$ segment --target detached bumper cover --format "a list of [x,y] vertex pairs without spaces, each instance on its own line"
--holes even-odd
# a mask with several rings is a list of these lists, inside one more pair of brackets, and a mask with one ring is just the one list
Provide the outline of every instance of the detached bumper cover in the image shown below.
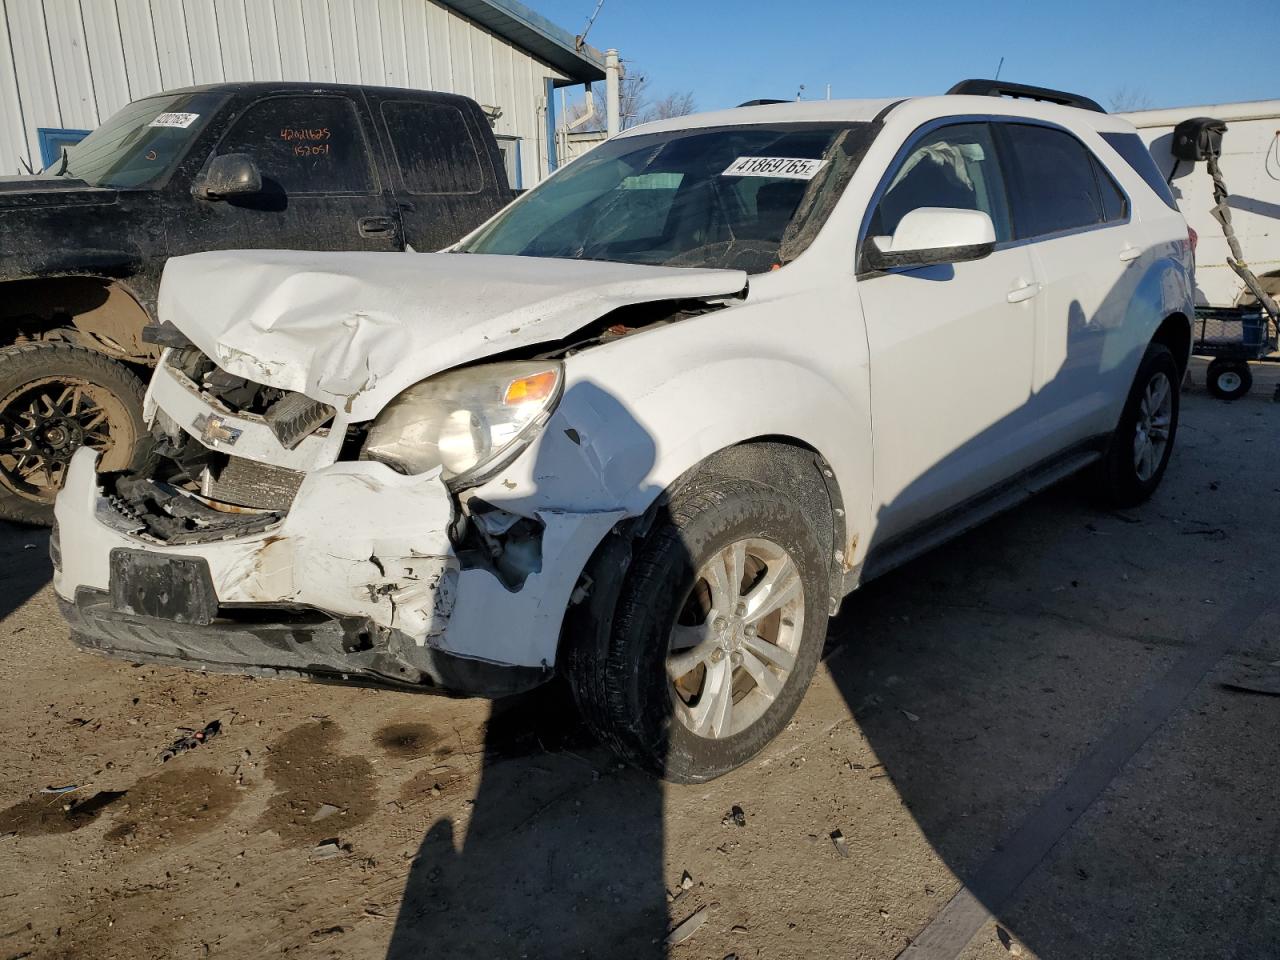
[[497,697],[528,690],[546,679],[545,669],[504,665],[461,657],[417,644],[400,632],[371,629],[367,621],[331,618],[320,614],[278,612],[276,619],[219,620],[203,626],[116,612],[105,592],[81,588],[74,602],[58,597],[59,606],[70,627],[72,641],[80,648],[138,662],[170,663],[216,672],[365,684],[453,695]]
[[[579,574],[599,540],[622,516],[621,512],[531,511],[541,525],[541,565],[531,567],[517,587],[507,586],[491,568],[478,567],[456,553],[447,533],[455,518],[455,502],[439,479],[403,476],[376,462],[343,462],[307,473],[287,515],[278,524],[253,534],[221,540],[167,544],[136,535],[138,524],[116,510],[98,486],[94,453],[86,447],[74,457],[56,507],[58,538],[54,586],[79,646],[134,660],[162,660],[212,670],[275,676],[297,676],[491,696],[518,691],[548,678],[554,667],[562,622]],[[112,603],[113,555],[123,551],[180,561],[173,566],[193,571],[205,562],[215,604],[193,604],[194,623],[167,604],[127,601],[119,588]],[[129,584],[129,591],[146,590],[146,582]]]

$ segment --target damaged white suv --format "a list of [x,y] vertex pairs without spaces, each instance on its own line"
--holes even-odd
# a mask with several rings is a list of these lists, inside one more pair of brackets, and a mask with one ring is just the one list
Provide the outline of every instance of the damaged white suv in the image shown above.
[[816,668],[828,617],[858,585],[1082,467],[1113,502],[1136,504],[1158,485],[1172,449],[1190,337],[1192,259],[1185,223],[1130,149],[1138,137],[1128,123],[1082,105],[996,97],[971,84],[955,95],[904,100],[768,104],[650,124],[608,141],[534,189],[450,251],[439,253],[216,252],[171,259],[163,280],[156,337],[169,347],[146,396],[157,464],[140,475],[97,475],[91,448],[77,453],[56,508],[55,587],[77,645],[130,660],[488,696],[515,692],[566,673],[588,725],[626,759],[681,782],[713,778],[752,757],[790,718]]

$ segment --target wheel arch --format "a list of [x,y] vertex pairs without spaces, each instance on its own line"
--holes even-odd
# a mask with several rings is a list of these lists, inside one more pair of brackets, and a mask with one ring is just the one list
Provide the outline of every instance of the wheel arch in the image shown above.
[[158,348],[141,340],[141,333],[152,317],[139,296],[129,285],[117,279],[89,274],[69,274],[57,276],[5,281],[0,286],[0,299],[4,304],[0,319],[7,324],[6,345],[26,340],[63,339],[113,358],[151,364],[158,356]]
[[707,475],[750,478],[777,489],[781,496],[799,497],[829,560],[829,611],[834,615],[843,597],[856,585],[858,570],[851,562],[846,509],[839,481],[826,458],[812,444],[794,436],[771,434],[749,438],[720,448],[682,473],[652,500],[644,513],[623,519],[605,534],[587,561],[564,617],[555,662],[562,664],[576,637],[596,636],[608,628],[636,546],[644,538],[675,495],[693,481]]
[[1182,312],[1174,312],[1167,315],[1155,331],[1150,342],[1165,344],[1173,354],[1181,373],[1185,375],[1190,360],[1192,341],[1191,319]]

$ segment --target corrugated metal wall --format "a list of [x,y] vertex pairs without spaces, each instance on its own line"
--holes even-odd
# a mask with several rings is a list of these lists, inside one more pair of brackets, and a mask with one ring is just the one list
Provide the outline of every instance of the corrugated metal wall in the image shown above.
[[562,74],[474,23],[429,0],[0,0],[0,172],[20,173],[19,158],[40,168],[38,128],[91,129],[128,102],[164,89],[229,80],[315,80],[425,88],[460,93],[502,110],[494,132],[521,137],[521,165],[526,186],[545,172],[544,80]]

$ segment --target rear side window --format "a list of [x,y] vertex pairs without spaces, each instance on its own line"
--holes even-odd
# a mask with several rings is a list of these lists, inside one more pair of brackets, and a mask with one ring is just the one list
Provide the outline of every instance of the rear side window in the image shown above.
[[1109,223],[1124,220],[1128,215],[1128,203],[1127,198],[1106,169],[1091,153],[1090,155],[1100,193],[1104,220]]
[[243,153],[250,155],[258,167],[268,190],[280,190],[289,195],[324,194],[368,194],[374,191],[374,182],[360,120],[351,101],[340,97],[307,96],[303,97],[276,97],[258,101],[249,107],[224,137],[217,150],[218,154]]
[[1078,140],[1063,131],[1046,127],[1022,124],[1003,124],[1003,129],[1008,145],[1007,163],[1013,183],[1013,217],[1016,236],[1023,239],[1099,224],[1107,221],[1092,154]]
[[412,194],[467,194],[480,192],[485,184],[480,155],[462,112],[456,106],[410,101],[389,101],[382,104],[381,112],[389,131],[397,164],[405,189]]
[[1103,140],[1119,154],[1170,209],[1177,210],[1176,201],[1168,184],[1161,174],[1150,152],[1137,133],[1125,133],[1105,132],[1100,134]]

